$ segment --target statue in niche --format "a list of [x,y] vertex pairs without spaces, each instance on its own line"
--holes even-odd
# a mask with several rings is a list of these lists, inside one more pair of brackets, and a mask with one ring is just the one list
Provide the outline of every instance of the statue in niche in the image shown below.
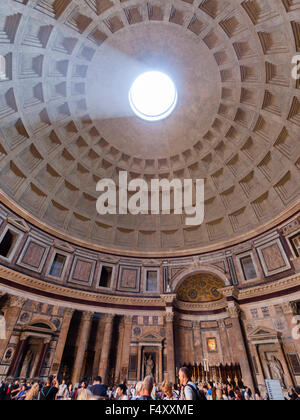
[[5,340],[6,338],[6,321],[4,315],[4,314],[1,310],[0,315],[0,340]]
[[146,356],[145,357],[144,365],[145,367],[145,376],[154,376],[154,362],[152,358],[152,357],[151,353],[148,358],[148,360]]
[[21,378],[27,378],[27,377],[31,363],[33,359],[33,353],[31,349],[29,349],[26,354],[22,367],[22,369],[20,375]]
[[280,361],[274,356],[272,356],[269,365],[272,377],[272,379],[277,380],[279,380],[283,388],[286,388],[284,370]]

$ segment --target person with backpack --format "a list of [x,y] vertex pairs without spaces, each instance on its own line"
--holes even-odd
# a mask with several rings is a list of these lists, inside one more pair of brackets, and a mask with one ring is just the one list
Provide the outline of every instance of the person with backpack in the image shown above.
[[186,367],[182,367],[179,371],[179,377],[180,383],[183,387],[183,391],[182,396],[183,400],[198,401],[204,400],[196,384],[191,381],[190,370]]

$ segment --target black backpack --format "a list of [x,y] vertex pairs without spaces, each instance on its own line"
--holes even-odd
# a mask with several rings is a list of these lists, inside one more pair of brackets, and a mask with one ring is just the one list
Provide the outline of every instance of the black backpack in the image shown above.
[[187,384],[186,387],[188,387],[192,390],[193,394],[193,400],[196,401],[202,401],[206,400],[206,398],[203,392],[200,391],[194,383],[194,386],[191,385],[191,384]]

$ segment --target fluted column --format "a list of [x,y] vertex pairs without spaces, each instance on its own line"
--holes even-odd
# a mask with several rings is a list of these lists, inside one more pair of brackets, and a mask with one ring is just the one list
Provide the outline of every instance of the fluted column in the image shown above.
[[287,363],[285,354],[282,347],[282,344],[279,340],[278,344],[278,348],[280,360],[285,374],[287,388],[289,389],[294,387],[295,385],[294,381],[289,368],[288,363]]
[[50,343],[51,339],[49,338],[50,339],[45,340],[43,346],[38,363],[36,369],[34,376],[34,377],[39,378],[41,374],[42,370],[45,360],[46,356],[50,346]]
[[23,306],[26,300],[27,299],[17,296],[10,296],[8,301],[5,305],[3,309],[5,319],[6,323],[6,340],[0,340],[0,360],[2,360],[4,353],[9,342]]
[[104,330],[104,326],[102,320],[103,319],[99,319],[95,343],[95,347],[94,349],[95,353],[93,365],[93,376],[94,378],[99,375],[98,374],[100,359],[102,346]]
[[122,353],[121,374],[121,382],[123,382],[127,379],[128,373],[129,359],[130,351],[130,347],[132,328],[132,316],[124,316],[124,329],[123,344],[122,349],[123,349]]
[[226,328],[224,320],[220,320],[219,322],[219,326],[220,338],[222,347],[223,359],[224,364],[228,363],[229,364],[232,362],[230,352],[228,346],[228,341]]
[[57,375],[59,371],[66,342],[68,334],[71,321],[74,311],[73,309],[66,308],[64,312],[64,317],[59,336],[56,348],[52,365],[50,371],[51,375]]
[[174,343],[174,327],[173,329],[174,313],[172,312],[165,314],[166,328],[167,350],[167,362],[168,374],[168,378],[170,382],[175,383],[175,364]]
[[258,385],[261,386],[265,386],[265,377],[263,368],[257,346],[256,344],[251,344],[250,342],[250,348],[252,356],[255,357],[259,375],[256,375]]
[[105,323],[103,339],[102,350],[100,359],[99,370],[99,374],[102,378],[103,383],[107,383],[108,378],[107,377],[108,369],[109,355],[111,343],[112,336],[113,326],[114,315],[110,314],[106,314],[104,318],[104,323]]
[[72,377],[73,384],[78,383],[81,378],[80,378],[85,352],[87,348],[90,331],[93,317],[93,312],[83,312],[82,316],[78,343],[79,343],[75,359]]
[[17,346],[14,356],[7,375],[9,377],[14,378],[20,361],[25,347],[26,339],[20,339],[20,340]]
[[203,355],[201,341],[201,332],[200,323],[199,321],[195,321],[196,322],[193,322],[194,339],[195,353],[195,361],[198,366],[203,360]]
[[240,310],[239,306],[235,303],[231,303],[228,307],[228,314],[231,319],[232,324],[232,328],[228,329],[229,340],[233,357],[233,362],[239,364],[241,369],[244,385],[248,386],[254,390],[254,383],[252,375],[246,347],[241,327],[240,320]]
[[117,355],[116,360],[115,381],[119,383],[120,383],[121,379],[121,373],[122,367],[121,369],[122,363],[123,348],[124,334],[124,322],[119,323],[118,334]]
[[168,380],[174,384],[176,380],[175,365],[175,357],[174,334],[174,310],[173,306],[176,298],[176,294],[168,293],[161,295],[161,297],[164,302],[166,308],[165,317],[166,332],[167,348],[167,360]]

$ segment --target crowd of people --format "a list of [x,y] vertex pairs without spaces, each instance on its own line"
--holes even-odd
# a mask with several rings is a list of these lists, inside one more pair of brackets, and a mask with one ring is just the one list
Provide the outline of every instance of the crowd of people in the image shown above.
[[[153,377],[147,376],[143,381],[129,387],[124,383],[114,387],[108,387],[103,384],[101,377],[96,377],[92,385],[89,386],[87,382],[83,380],[79,386],[75,387],[63,380],[60,384],[56,377],[49,377],[45,383],[33,383],[16,380],[12,383],[5,382],[0,383],[0,400],[115,400],[120,401],[125,400],[145,400],[156,401],[166,400],[181,401],[232,400],[236,401],[245,400],[268,400],[268,394],[262,396],[258,390],[253,393],[249,387],[238,387],[231,384],[217,384],[210,382],[206,384],[195,384],[191,379],[189,370],[184,367],[179,370],[179,385],[174,385],[169,382],[163,382],[161,386],[157,386]],[[300,387],[290,390],[288,400],[300,400]]]

